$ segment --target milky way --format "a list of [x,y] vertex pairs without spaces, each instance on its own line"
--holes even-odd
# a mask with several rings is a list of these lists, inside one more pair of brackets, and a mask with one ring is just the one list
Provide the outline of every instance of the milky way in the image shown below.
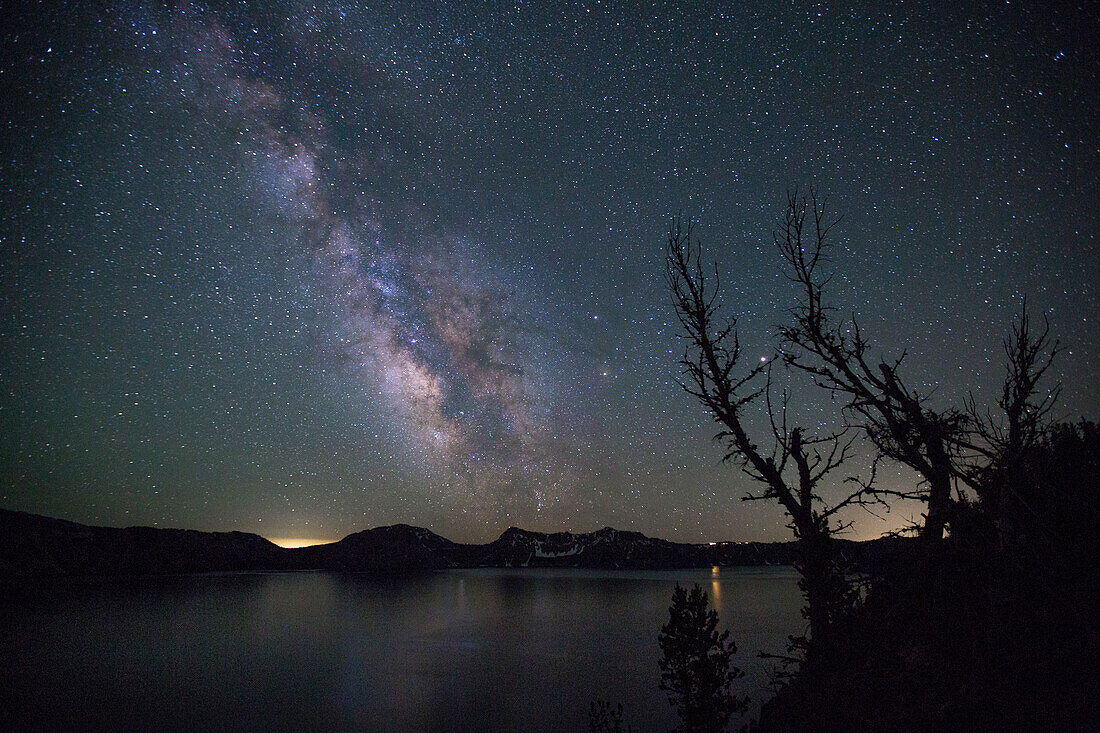
[[559,474],[566,466],[559,456],[548,456],[550,428],[540,411],[539,379],[527,378],[535,370],[523,314],[516,309],[514,291],[484,268],[485,254],[466,238],[423,228],[403,240],[379,214],[371,197],[341,194],[356,184],[346,170],[348,158],[362,166],[371,153],[334,145],[326,122],[296,105],[275,83],[247,73],[236,60],[242,55],[230,35],[213,16],[180,12],[167,18],[173,36],[169,74],[178,77],[196,70],[198,91],[189,101],[203,114],[215,116],[240,136],[239,160],[262,206],[270,207],[309,255],[310,269],[299,274],[304,288],[316,287],[336,317],[327,345],[345,356],[343,368],[371,389],[361,408],[389,414],[424,467],[451,475],[444,482],[453,506],[484,506],[529,494],[539,507],[547,501],[545,487],[530,481],[533,473],[543,485],[552,459]]
[[[721,461],[707,417],[675,384],[681,347],[662,280],[664,232],[676,212],[700,219],[699,233],[729,286],[726,299],[754,359],[767,354],[794,295],[778,273],[769,238],[789,187],[814,183],[840,214],[833,286],[838,308],[858,315],[886,356],[908,349],[909,379],[945,403],[994,401],[1001,371],[1000,340],[1025,299],[1067,346],[1052,374],[1064,382],[1062,417],[1095,416],[1100,406],[1100,324],[1096,291],[1100,131],[1088,100],[1100,95],[1094,10],[1040,6],[850,8],[760,4],[348,3],[286,1],[244,4],[47,4],[5,8],[0,66],[2,181],[0,296],[0,505],[88,522],[250,530],[273,536],[334,538],[366,526],[408,521],[461,540],[487,540],[511,524],[550,531],[615,526],[682,540],[786,537],[785,519],[775,507],[739,503],[748,481]],[[840,419],[828,398],[808,396],[793,407],[808,429],[825,429]],[[909,508],[882,518],[855,512],[854,536],[869,536],[904,522]],[[883,479],[901,484],[912,478],[884,467]]]

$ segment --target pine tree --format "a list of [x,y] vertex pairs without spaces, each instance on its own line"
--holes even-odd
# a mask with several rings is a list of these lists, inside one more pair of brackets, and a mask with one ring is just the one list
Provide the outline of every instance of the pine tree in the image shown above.
[[729,639],[729,631],[717,632],[718,617],[716,611],[708,608],[708,596],[697,583],[689,593],[677,583],[673,594],[669,622],[662,627],[658,640],[662,653],[659,664],[662,673],[660,686],[679,715],[682,722],[676,731],[696,733],[710,733],[724,730],[731,716],[747,709],[748,700],[736,697],[732,691],[733,680],[742,676],[742,672],[730,662],[737,648]]

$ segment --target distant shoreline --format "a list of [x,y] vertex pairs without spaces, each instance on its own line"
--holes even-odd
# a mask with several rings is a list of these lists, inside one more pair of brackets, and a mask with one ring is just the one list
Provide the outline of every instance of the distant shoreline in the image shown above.
[[[100,527],[0,508],[0,577],[42,577],[180,575],[200,573],[323,570],[396,574],[447,568],[580,568],[637,570],[782,565],[795,563],[795,542],[761,542],[701,544],[677,543],[608,527],[589,533],[540,533],[510,527],[496,540],[483,544],[458,544],[425,529],[401,524],[360,531],[335,542],[286,549],[256,534],[240,532],[207,532],[147,527]],[[896,537],[865,541],[837,541],[843,555],[855,566],[877,565],[907,553],[910,542]]]

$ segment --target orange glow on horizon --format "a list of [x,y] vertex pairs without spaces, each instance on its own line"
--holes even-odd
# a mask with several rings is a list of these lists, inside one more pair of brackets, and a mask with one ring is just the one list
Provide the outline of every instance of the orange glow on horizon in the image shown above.
[[305,547],[317,545],[329,544],[336,541],[329,539],[295,538],[266,538],[271,542],[279,546],[287,549]]

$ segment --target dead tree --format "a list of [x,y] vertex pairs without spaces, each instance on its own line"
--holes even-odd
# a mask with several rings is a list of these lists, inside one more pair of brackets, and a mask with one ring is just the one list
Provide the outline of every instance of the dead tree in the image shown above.
[[923,478],[923,486],[916,492],[878,492],[906,498],[917,498],[926,502],[926,519],[920,534],[933,545],[941,539],[950,515],[952,486],[957,473],[956,456],[960,438],[966,426],[966,416],[956,409],[936,410],[931,407],[927,396],[906,384],[900,372],[905,352],[892,361],[871,358],[870,344],[855,318],[844,320],[836,318],[836,309],[827,305],[823,295],[831,277],[822,271],[828,260],[830,243],[827,236],[838,220],[828,220],[824,203],[811,191],[808,201],[794,192],[788,195],[787,209],[774,241],[786,265],[786,274],[799,290],[799,302],[791,312],[793,323],[780,329],[785,363],[810,375],[819,386],[842,399],[844,410],[884,456],[910,467]]
[[1025,302],[1009,336],[1003,341],[1006,363],[1006,373],[997,403],[1001,415],[980,411],[972,395],[966,404],[972,430],[962,447],[969,459],[962,479],[973,488],[1001,534],[1011,533],[1014,514],[1029,508],[1018,506],[1023,501],[1017,486],[1024,472],[1024,462],[1049,432],[1052,411],[1060,394],[1060,384],[1042,393],[1039,384],[1060,351],[1058,340],[1051,340],[1049,322],[1045,320],[1041,331],[1033,330]]
[[[836,564],[831,539],[841,526],[834,517],[842,509],[868,501],[869,484],[858,484],[858,490],[828,506],[817,492],[824,478],[844,463],[857,436],[848,430],[811,438],[799,427],[787,425],[787,395],[778,406],[772,403],[770,362],[743,367],[735,318],[724,316],[719,298],[721,285],[716,266],[709,276],[702,265],[700,243],[692,241],[692,224],[675,220],[669,233],[666,254],[666,278],[687,347],[682,361],[682,387],[705,407],[719,427],[715,440],[722,443],[726,451],[723,461],[732,461],[763,488],[743,496],[744,500],[776,500],[790,519],[789,525],[798,541],[801,584],[807,603],[805,614],[809,623],[809,642],[803,667],[812,666],[814,653],[828,644],[831,626],[843,611],[848,585]],[[744,417],[747,410],[761,406],[767,411],[771,448],[764,448],[751,436]]]

